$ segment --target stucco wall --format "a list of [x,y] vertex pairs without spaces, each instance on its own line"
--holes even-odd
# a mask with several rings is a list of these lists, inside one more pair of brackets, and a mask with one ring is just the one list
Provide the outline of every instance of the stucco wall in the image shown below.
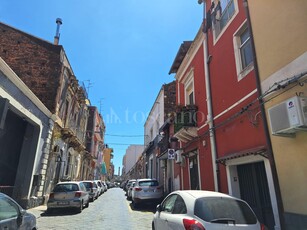
[[[272,0],[268,1],[248,0],[255,44],[260,76],[262,83],[262,89],[265,91],[276,82],[289,78],[307,70],[307,16],[306,12],[307,8],[307,1],[303,0],[284,1]],[[307,175],[307,169],[306,165],[307,159],[307,132],[297,132],[296,137],[290,138],[275,136],[271,136],[272,145],[277,169],[284,209],[286,213],[307,214],[307,200],[306,196],[307,192],[307,184],[305,183]],[[306,84],[301,86],[297,86],[289,90],[289,87],[274,94],[276,97],[265,105],[267,109],[299,93],[307,97],[307,89]]]

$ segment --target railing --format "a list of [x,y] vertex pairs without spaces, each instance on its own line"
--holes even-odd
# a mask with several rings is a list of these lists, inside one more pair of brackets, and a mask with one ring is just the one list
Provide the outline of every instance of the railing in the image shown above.
[[82,130],[76,123],[73,119],[71,119],[66,123],[65,128],[70,134],[71,135],[77,137],[80,142],[80,143],[85,144],[84,141],[85,143],[85,130]]
[[197,124],[197,108],[196,106],[192,106],[190,107],[184,107],[180,110],[182,111],[177,112],[176,115],[174,123],[174,132],[177,133],[181,128],[186,127],[195,127]]
[[170,146],[169,141],[169,136],[167,135],[168,136],[164,136],[159,143],[160,151],[162,153],[166,151],[169,147]]
[[231,0],[227,5],[225,9],[224,8],[221,17],[219,19],[215,20],[215,25],[213,22],[213,24],[215,31],[215,37],[217,38],[223,29],[227,24],[230,20],[234,14],[235,12],[235,7],[234,2],[235,1]]

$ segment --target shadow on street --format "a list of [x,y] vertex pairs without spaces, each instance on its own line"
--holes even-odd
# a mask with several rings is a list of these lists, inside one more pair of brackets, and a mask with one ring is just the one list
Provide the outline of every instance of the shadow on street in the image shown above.
[[138,204],[139,205],[135,208],[133,204],[132,203],[131,201],[129,205],[130,207],[133,211],[149,212],[155,213],[157,204],[150,203]]
[[46,211],[42,213],[41,212],[41,216],[45,217],[52,216],[68,216],[80,214],[81,213],[79,213],[72,209],[60,209],[58,210],[53,210],[52,212],[48,212]]

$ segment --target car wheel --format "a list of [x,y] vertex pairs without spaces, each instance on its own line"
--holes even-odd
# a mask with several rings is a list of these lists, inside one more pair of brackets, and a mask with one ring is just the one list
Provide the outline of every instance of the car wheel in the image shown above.
[[133,206],[133,208],[137,209],[139,206],[140,205],[134,202],[132,202]]
[[85,208],[88,208],[89,206],[89,202],[90,202],[88,198],[87,204],[86,202]]
[[152,222],[152,230],[155,230],[154,222]]
[[83,208],[83,200],[80,204],[80,207],[77,208],[77,213],[81,213]]

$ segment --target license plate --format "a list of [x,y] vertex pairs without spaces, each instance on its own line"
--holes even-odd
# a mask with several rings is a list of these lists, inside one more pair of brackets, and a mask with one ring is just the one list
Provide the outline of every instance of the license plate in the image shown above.
[[59,206],[60,205],[68,205],[70,203],[68,202],[64,201],[66,202],[62,201],[64,202],[57,202]]

